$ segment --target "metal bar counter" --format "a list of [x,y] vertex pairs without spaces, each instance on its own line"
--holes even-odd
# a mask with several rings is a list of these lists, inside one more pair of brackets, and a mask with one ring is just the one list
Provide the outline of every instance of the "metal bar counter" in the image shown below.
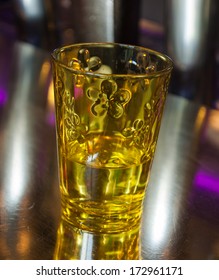
[[[53,94],[50,59],[50,55],[30,45],[0,38],[0,211],[0,259],[52,259],[56,238],[56,232],[59,222],[60,202],[58,182]],[[142,238],[142,255],[144,259],[219,259],[219,111],[210,109],[169,94],[166,105],[159,139],[144,207]]]

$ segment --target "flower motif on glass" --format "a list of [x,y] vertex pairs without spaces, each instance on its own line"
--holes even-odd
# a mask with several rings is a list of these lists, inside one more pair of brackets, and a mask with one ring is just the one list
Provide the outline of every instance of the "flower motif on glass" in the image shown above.
[[64,124],[65,134],[69,142],[77,139],[82,142],[85,134],[86,136],[87,130],[86,126],[81,123],[80,117],[76,113],[74,109],[75,100],[73,96],[72,98],[70,94],[67,90],[65,93],[64,104],[65,111],[64,116]]
[[99,89],[95,87],[89,87],[87,90],[87,94],[88,98],[94,101],[91,107],[91,112],[96,116],[104,116],[107,114],[114,118],[119,118],[123,115],[124,111],[124,107],[129,101],[131,97],[131,92],[126,89],[121,88],[119,91],[115,81],[109,79],[102,81],[102,82]]

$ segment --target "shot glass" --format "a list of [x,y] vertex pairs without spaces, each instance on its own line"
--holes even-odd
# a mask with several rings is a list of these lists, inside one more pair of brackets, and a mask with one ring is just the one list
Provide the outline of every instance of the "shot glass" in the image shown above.
[[140,259],[140,234],[142,210],[152,162],[154,155],[172,68],[172,60],[165,55],[142,47],[112,43],[86,43],[67,46],[54,50],[52,56],[57,138],[61,203],[61,220],[58,232],[55,259]]

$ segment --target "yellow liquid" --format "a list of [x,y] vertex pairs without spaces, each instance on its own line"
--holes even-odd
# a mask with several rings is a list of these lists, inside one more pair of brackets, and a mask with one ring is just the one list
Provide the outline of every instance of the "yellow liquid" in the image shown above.
[[90,232],[99,233],[117,233],[131,230],[139,226],[142,212],[142,203],[148,178],[151,162],[150,158],[146,161],[142,163],[143,152],[135,147],[134,145],[130,146],[126,138],[115,136],[107,136],[100,134],[90,134],[81,144],[77,141],[70,142],[64,147],[60,146],[60,177],[62,200],[62,214],[64,219],[74,227]]

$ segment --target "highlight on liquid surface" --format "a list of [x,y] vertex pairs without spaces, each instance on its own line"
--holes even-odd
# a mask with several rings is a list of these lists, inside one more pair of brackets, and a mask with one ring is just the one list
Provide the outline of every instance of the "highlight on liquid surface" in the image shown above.
[[148,177],[151,161],[150,159],[142,163],[140,159],[143,155],[142,151],[134,146],[129,148],[124,137],[107,136],[100,134],[91,134],[82,144],[77,141],[70,142],[64,147],[60,145],[60,178],[62,198],[62,206],[64,218],[75,227],[92,232],[102,232],[109,233],[127,231],[137,226],[140,222],[142,207],[142,202]]

